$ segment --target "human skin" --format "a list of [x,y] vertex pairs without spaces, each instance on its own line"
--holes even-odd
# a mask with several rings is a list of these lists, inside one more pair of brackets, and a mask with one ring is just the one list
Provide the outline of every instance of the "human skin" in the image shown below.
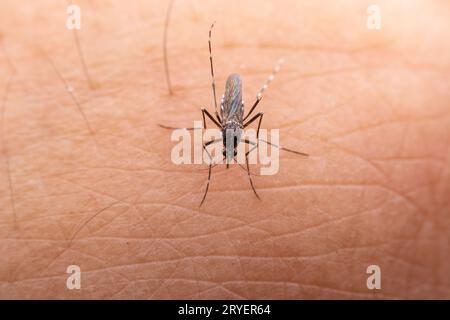
[[[1,1],[0,5],[0,104],[1,111],[0,170],[0,298],[103,299],[312,299],[321,298],[344,299],[450,298],[449,232],[450,228],[450,42],[450,5],[444,1],[376,1],[381,10],[381,30],[369,30],[366,25],[368,1],[174,1],[167,36],[167,54],[173,94],[167,93],[162,42],[168,1],[75,1],[81,8],[81,30],[75,32],[66,28],[66,1]],[[272,176],[251,176],[262,201],[253,195],[246,172],[236,166],[214,168],[209,193],[203,206],[199,207],[206,185],[207,165],[176,165],[171,162],[171,131],[157,127],[157,123],[186,128],[201,118],[200,107],[213,111],[207,40],[209,25],[217,20],[213,35],[213,50],[218,96],[222,94],[228,74],[241,73],[247,110],[278,59],[284,56],[285,64],[265,94],[257,110],[265,113],[262,128],[279,128],[281,145],[310,154],[307,158],[281,151],[279,172]],[[68,265],[78,265],[81,270],[81,290],[66,288]],[[370,264],[381,268],[381,290],[369,290],[366,284]]]

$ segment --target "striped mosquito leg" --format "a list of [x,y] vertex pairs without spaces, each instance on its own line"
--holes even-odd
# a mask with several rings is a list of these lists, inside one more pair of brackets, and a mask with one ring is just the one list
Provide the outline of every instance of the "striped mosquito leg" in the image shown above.
[[280,59],[277,63],[272,72],[260,90],[257,95],[257,99],[261,99],[263,92],[267,89],[270,84],[274,79],[277,73],[280,71],[282,64],[284,64],[284,59]]
[[[305,153],[291,149],[285,148],[270,142],[266,140],[258,138],[258,142],[263,142],[274,147],[282,150],[304,156],[310,156],[306,153]],[[258,146],[258,143],[256,143],[247,139],[243,139],[240,141],[253,146],[255,146],[247,153],[249,153],[255,148]]]
[[211,175],[212,161],[209,166],[208,175],[208,177],[206,189],[200,204],[199,206],[201,207],[204,202],[206,198],[206,196],[208,192],[210,181]]
[[252,107],[247,115],[243,120],[245,121],[250,115],[254,110],[262,98],[263,94],[263,93],[274,79],[276,75],[280,70],[283,63],[284,63],[284,59],[280,59],[277,63],[272,72],[269,76],[264,84],[259,91],[256,96],[256,100]]
[[253,146],[250,150],[246,152],[245,156],[246,162],[246,169],[248,176],[250,184],[255,195],[259,200],[261,200],[258,194],[257,193],[255,188],[251,177],[251,173],[249,167],[248,156],[253,150],[257,148],[257,144],[248,140],[249,139],[244,139],[246,140],[240,140],[243,142],[253,145]]
[[211,154],[208,152],[207,147],[208,146],[212,144],[217,143],[222,141],[222,139],[215,139],[210,141],[209,141],[204,144],[203,147],[208,156],[210,161],[208,171],[208,176],[207,185],[205,191],[205,192],[201,201],[200,206],[201,207],[205,200],[209,189],[210,182],[211,176],[211,172],[213,165],[213,160]]
[[293,153],[304,156],[308,157],[309,155],[306,153],[283,147],[280,146],[272,143],[263,139],[258,139],[258,141],[263,142],[276,148],[278,148],[284,151],[290,152]]
[[[249,153],[253,150],[250,150],[250,151],[246,153],[246,164],[248,176],[250,183],[250,184],[255,195],[259,200],[261,200],[258,194],[257,193],[252,180],[250,171],[249,166],[248,157],[248,153]],[[256,147],[255,145],[254,149]]]

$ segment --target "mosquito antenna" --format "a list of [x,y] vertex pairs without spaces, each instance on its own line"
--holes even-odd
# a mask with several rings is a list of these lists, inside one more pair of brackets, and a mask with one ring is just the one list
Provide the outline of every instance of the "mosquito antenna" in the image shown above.
[[212,87],[214,99],[214,103],[216,116],[217,117],[219,118],[218,114],[217,103],[216,91],[215,80],[213,65],[212,50],[211,40],[212,30],[214,26],[215,22],[211,25],[209,32],[209,38],[208,42],[209,46],[210,62],[210,67],[212,79]]

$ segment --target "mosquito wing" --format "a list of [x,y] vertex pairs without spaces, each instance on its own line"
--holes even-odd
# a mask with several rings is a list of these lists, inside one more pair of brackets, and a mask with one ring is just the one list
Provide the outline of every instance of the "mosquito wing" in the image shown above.
[[242,123],[243,114],[242,95],[242,83],[239,74],[232,74],[227,78],[223,101],[221,105],[221,115],[224,122],[231,120],[235,120]]

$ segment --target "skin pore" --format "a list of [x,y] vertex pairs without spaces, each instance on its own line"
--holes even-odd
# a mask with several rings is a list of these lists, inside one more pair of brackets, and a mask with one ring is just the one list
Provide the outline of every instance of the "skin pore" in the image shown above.
[[[368,30],[366,9],[374,1],[174,1],[167,33],[167,58],[173,95],[168,94],[162,43],[168,1],[76,1],[81,9],[81,30],[66,29],[66,2],[57,0],[25,1],[2,0],[0,10],[0,299],[45,298],[235,299],[379,298],[450,298],[449,232],[450,228],[450,74],[449,35],[450,7],[446,1],[376,1],[381,10],[381,30]],[[280,151],[280,170],[273,176],[251,176],[262,201],[253,195],[246,172],[237,166],[215,166],[207,199],[199,209],[207,178],[207,165],[176,165],[171,162],[171,132],[157,126],[191,127],[194,120],[201,120],[201,106],[214,113],[207,42],[210,23],[216,21],[212,41],[217,93],[221,98],[228,74],[239,73],[243,81],[243,97],[247,110],[278,59],[285,58],[285,63],[265,93],[257,111],[264,112],[263,128],[279,128],[281,145],[310,154],[308,158]],[[66,286],[68,265],[78,265],[81,270],[81,290],[69,290]],[[366,283],[370,264],[381,267],[381,290],[368,290]]]

